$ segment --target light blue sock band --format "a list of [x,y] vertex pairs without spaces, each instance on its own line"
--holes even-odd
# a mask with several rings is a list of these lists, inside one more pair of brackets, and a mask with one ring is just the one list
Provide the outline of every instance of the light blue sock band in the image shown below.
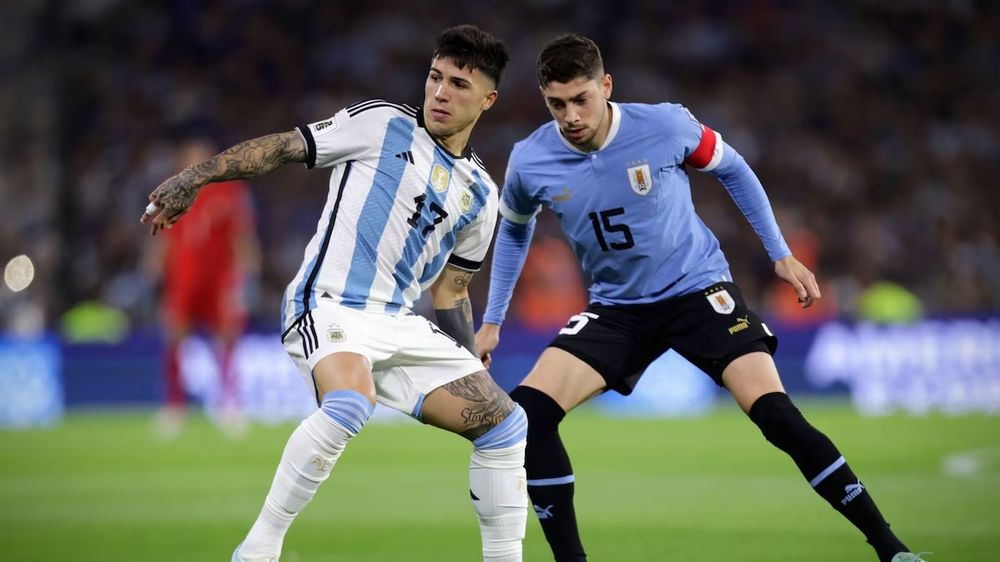
[[486,433],[472,442],[477,449],[497,449],[509,447],[526,438],[528,421],[525,411],[520,405],[515,405],[515,409],[502,422],[491,429]]
[[325,393],[320,408],[332,420],[354,434],[359,433],[374,410],[374,405],[358,392],[351,390],[339,390]]

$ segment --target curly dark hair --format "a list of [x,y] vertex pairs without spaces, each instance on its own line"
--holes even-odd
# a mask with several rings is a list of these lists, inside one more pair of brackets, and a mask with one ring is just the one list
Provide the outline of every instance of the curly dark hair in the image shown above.
[[439,35],[434,53],[434,58],[449,58],[460,68],[478,69],[493,80],[498,85],[504,69],[509,59],[506,47],[502,41],[472,24],[464,24],[446,29]]

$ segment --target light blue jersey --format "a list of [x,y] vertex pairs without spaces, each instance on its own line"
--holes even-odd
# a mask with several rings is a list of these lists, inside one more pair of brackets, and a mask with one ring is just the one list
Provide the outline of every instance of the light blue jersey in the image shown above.
[[[688,170],[692,168],[716,174],[753,225],[773,261],[789,255],[762,187],[742,158],[716,132],[698,122],[682,105],[611,104],[612,120],[606,141],[600,149],[586,154],[567,143],[554,121],[545,124],[513,148],[500,201],[501,215],[510,222],[528,225],[543,205],[555,211],[585,273],[591,278],[590,302],[605,304],[628,304],[653,302],[692,292],[721,281],[731,281],[729,266],[716,237],[696,214],[691,197]],[[504,279],[500,279],[498,295],[492,290],[486,321],[500,323],[510,295],[503,295]],[[495,265],[507,258],[500,255],[506,230],[501,230]],[[492,283],[497,282],[497,265]]]

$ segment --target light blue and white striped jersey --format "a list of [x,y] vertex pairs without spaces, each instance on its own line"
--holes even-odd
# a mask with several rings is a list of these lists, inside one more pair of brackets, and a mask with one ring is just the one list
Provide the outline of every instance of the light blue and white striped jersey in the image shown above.
[[307,147],[307,167],[332,167],[329,193],[314,236],[307,246],[302,266],[287,288],[282,309],[283,330],[323,298],[347,307],[378,313],[405,314],[442,271],[445,264],[477,272],[489,248],[497,218],[498,189],[477,156],[469,148],[464,155],[452,155],[425,130],[419,108],[373,99],[345,108],[329,119],[298,127]]
[[[760,183],[736,152],[723,142],[719,134],[697,121],[682,105],[670,104],[611,103],[611,128],[601,149],[586,154],[566,142],[555,122],[547,123],[513,147],[500,203],[500,214],[514,223],[528,224],[543,204],[554,210],[585,273],[591,278],[590,301],[603,304],[649,303],[695,291],[721,281],[731,281],[729,266],[714,235],[695,213],[687,171],[688,167],[717,174],[756,229],[773,260],[790,254],[777,226]],[[501,322],[506,305],[499,296],[495,298],[491,287],[489,322]]]

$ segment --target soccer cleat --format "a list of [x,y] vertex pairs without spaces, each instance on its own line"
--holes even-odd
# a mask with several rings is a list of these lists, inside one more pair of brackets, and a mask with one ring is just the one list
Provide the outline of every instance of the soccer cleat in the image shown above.
[[919,556],[925,554],[932,554],[928,552],[916,553],[918,554],[908,553],[898,553],[892,558],[890,562],[928,562]]
[[[242,545],[241,542],[234,551],[232,555],[231,562],[250,562],[252,561],[242,559],[239,553],[239,550]],[[259,562],[278,562],[278,558],[269,558],[266,560],[262,560]]]

